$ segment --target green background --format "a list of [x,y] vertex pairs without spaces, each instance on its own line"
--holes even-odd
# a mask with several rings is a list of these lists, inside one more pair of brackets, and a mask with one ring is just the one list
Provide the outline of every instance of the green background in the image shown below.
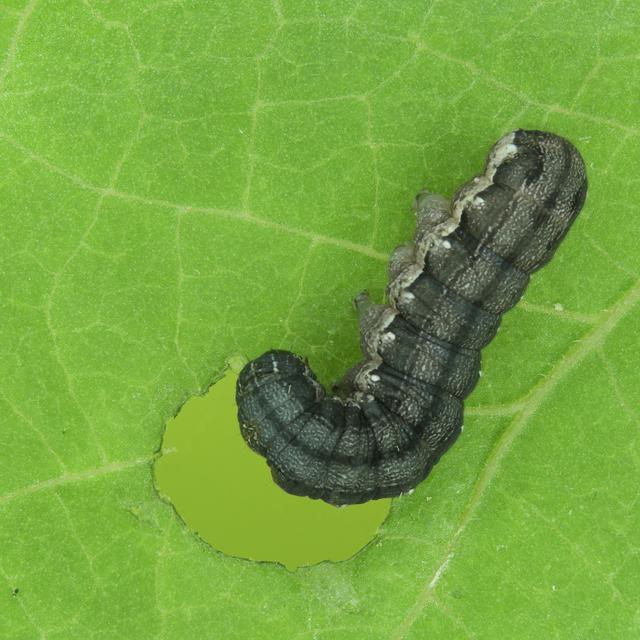
[[[637,1],[306,2],[298,0],[148,3],[112,0],[0,2],[0,368],[0,637],[13,639],[132,638],[283,638],[301,640],[457,638],[634,638],[640,627],[640,434],[638,354],[640,311],[639,262],[640,10]],[[273,345],[304,353],[325,382],[333,379],[358,358],[357,326],[349,300],[364,288],[381,297],[388,251],[412,235],[411,199],[423,185],[447,195],[481,168],[486,151],[499,136],[515,126],[546,128],[571,138],[585,156],[591,184],[586,208],[553,262],[535,278],[522,304],[506,316],[500,334],[484,354],[483,379],[469,400],[464,435],[411,497],[396,502],[377,540],[352,560],[297,571],[225,557],[198,541],[154,491],[151,470],[165,422],[187,398],[204,390],[234,351],[253,357]]]

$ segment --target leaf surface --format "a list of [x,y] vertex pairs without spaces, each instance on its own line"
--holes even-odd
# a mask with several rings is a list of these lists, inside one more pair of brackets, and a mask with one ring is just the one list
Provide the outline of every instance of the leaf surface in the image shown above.
[[[638,186],[640,64],[638,38],[640,11],[636,2],[367,2],[169,2],[151,4],[98,0],[70,3],[15,0],[0,3],[0,235],[1,377],[0,398],[0,636],[14,639],[129,638],[383,639],[454,638],[629,638],[640,627],[640,510],[640,380],[637,364],[640,315]],[[522,303],[505,317],[500,334],[484,353],[483,380],[469,400],[464,434],[414,494],[397,501],[377,540],[351,561],[288,572],[282,567],[225,557],[200,543],[153,490],[151,468],[165,422],[189,396],[202,392],[234,351],[253,357],[274,346],[305,354],[324,382],[331,382],[359,357],[357,329],[350,301],[362,288],[382,296],[388,252],[412,235],[411,199],[422,186],[448,195],[479,170],[490,144],[514,127],[546,128],[572,139],[586,159],[591,184],[586,208],[551,264],[536,276]]]

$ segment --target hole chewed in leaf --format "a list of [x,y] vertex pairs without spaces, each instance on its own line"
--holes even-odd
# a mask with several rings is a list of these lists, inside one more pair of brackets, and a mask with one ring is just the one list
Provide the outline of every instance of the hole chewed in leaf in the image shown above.
[[249,449],[240,434],[235,399],[237,372],[244,363],[232,358],[223,377],[210,387],[204,395],[190,398],[167,424],[163,439],[161,454],[155,465],[154,474],[157,491],[171,503],[188,527],[214,548],[228,555],[255,560],[279,562],[290,569],[313,564],[326,560],[337,561],[348,559],[374,538],[379,527],[389,513],[390,499],[338,508],[317,500],[289,495],[274,483],[265,460]]

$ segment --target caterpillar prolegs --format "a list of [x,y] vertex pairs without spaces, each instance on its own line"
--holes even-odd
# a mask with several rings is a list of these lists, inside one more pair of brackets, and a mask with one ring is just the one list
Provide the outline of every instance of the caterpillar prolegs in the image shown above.
[[241,432],[250,447],[266,458],[276,483],[289,493],[317,498],[338,506],[406,493],[420,483],[461,432],[464,400],[478,382],[481,349],[495,336],[502,315],[517,303],[529,282],[530,274],[547,264],[584,204],[587,188],[584,161],[573,145],[559,136],[543,131],[517,130],[502,137],[489,152],[484,172],[460,188],[450,203],[440,196],[421,191],[415,202],[417,226],[413,243],[398,247],[390,256],[386,306],[373,304],[364,293],[356,298],[364,359],[345,376],[343,394],[329,397],[303,359],[289,351],[273,350],[248,363],[240,373],[236,394]]

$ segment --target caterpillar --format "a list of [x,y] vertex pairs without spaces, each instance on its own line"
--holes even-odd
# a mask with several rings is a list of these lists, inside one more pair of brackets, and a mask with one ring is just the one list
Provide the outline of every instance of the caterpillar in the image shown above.
[[386,306],[373,303],[365,292],[354,300],[358,312],[363,360],[346,374],[338,395],[328,396],[303,358],[284,350],[272,350],[247,363],[239,375],[236,392],[240,430],[248,445],[267,459],[274,481],[285,491],[338,505],[358,503],[408,492],[421,482],[462,431],[463,401],[476,385],[480,370],[480,351],[496,334],[502,315],[519,301],[532,275],[551,259],[584,203],[588,186],[582,156],[568,140],[549,132],[518,129],[500,138],[489,152],[483,172],[461,187],[451,201],[423,190],[414,201],[417,223],[413,243],[397,247],[390,256]]

